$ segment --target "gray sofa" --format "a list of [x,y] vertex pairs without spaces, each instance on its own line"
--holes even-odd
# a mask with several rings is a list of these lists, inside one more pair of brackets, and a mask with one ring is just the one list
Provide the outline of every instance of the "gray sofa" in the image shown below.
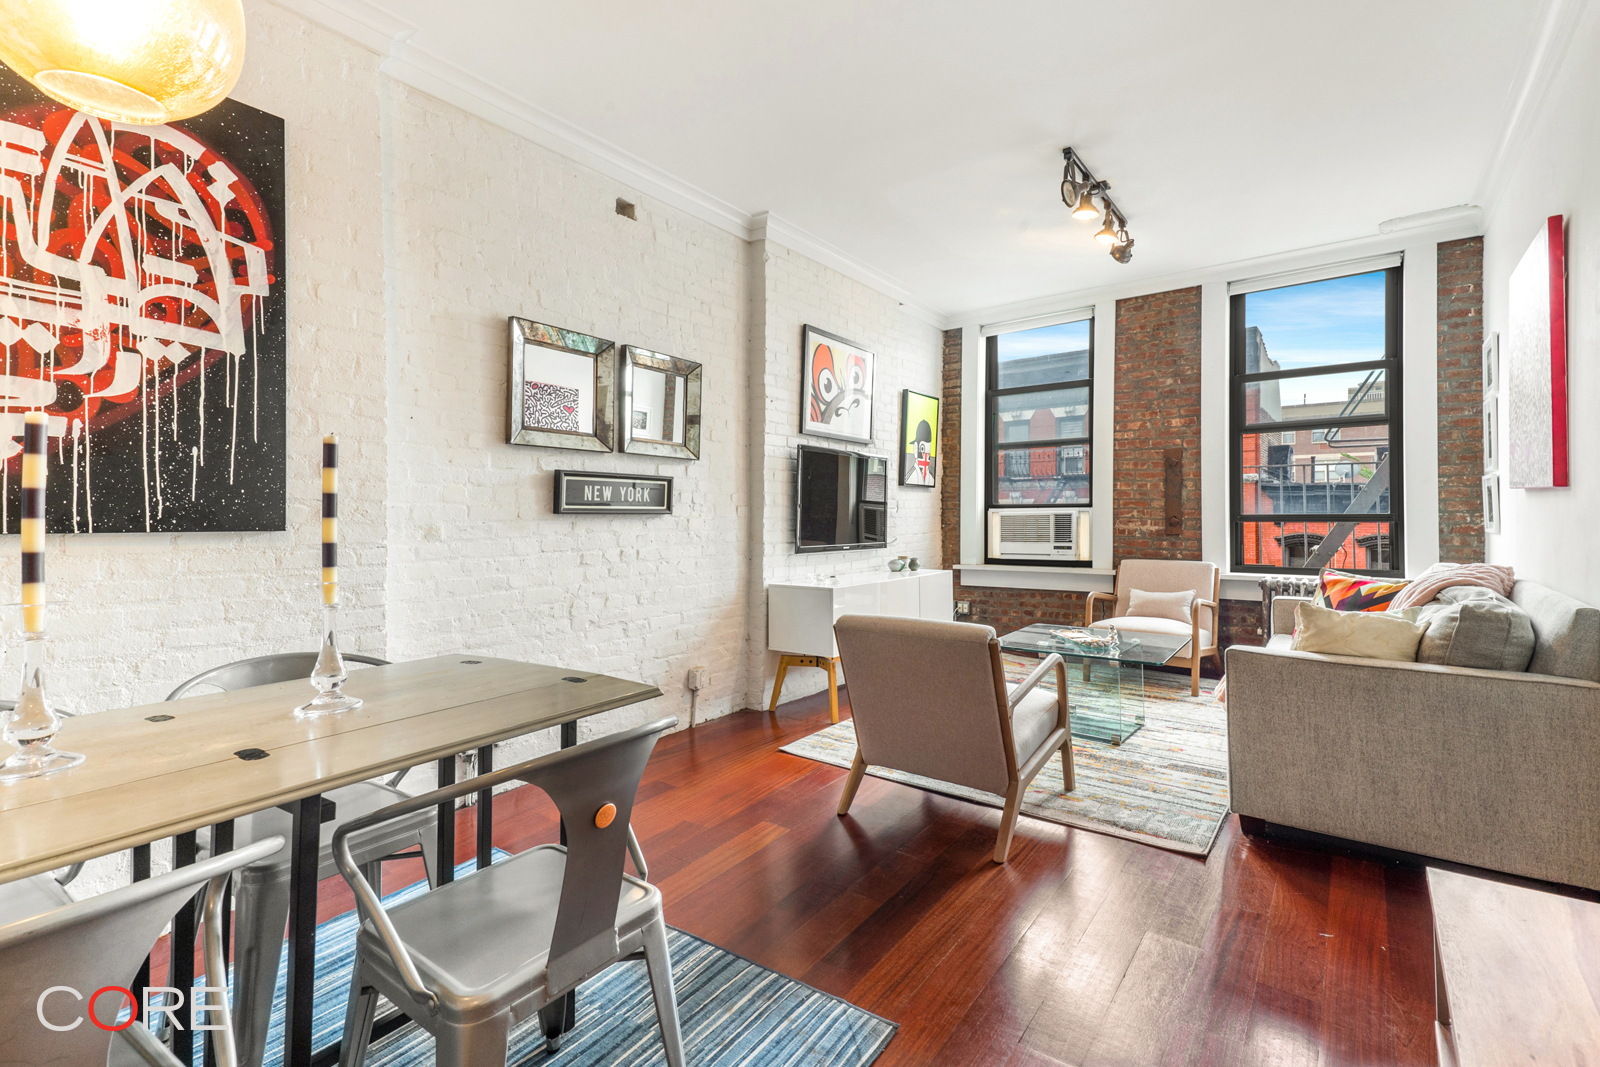
[[1517,581],[1511,597],[1534,621],[1535,649],[1528,673],[1369,660],[1290,651],[1296,597],[1274,600],[1271,637],[1266,648],[1234,646],[1227,651],[1229,747],[1232,806],[1250,830],[1261,821],[1544,880],[1600,889],[1600,611],[1531,581]]

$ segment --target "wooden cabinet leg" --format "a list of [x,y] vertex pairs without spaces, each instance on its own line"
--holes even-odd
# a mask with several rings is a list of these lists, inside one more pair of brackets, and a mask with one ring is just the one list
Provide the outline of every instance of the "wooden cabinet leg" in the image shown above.
[[769,712],[775,711],[778,705],[781,691],[791,660],[791,656],[783,655],[780,660],[772,692],[771,700],[768,708]]
[[827,659],[825,663],[825,668],[828,678],[830,714],[830,722],[836,725],[839,721],[839,711],[836,666],[836,659]]

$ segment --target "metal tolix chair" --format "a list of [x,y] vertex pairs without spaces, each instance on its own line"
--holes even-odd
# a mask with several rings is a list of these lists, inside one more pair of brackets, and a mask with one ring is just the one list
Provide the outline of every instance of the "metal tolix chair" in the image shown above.
[[[678,722],[667,718],[446,787],[346,823],[333,837],[338,868],[353,889],[361,919],[342,1047],[342,1067],[363,1065],[380,994],[435,1037],[438,1067],[504,1067],[512,1026],[538,1012],[549,1047],[559,1048],[564,995],[617,961],[645,959],[669,1067],[684,1067],[684,1058],[660,892],[646,881],[625,874],[623,854],[631,848],[629,823],[638,786],[656,739]],[[385,823],[512,779],[541,787],[557,805],[565,828],[567,845],[540,845],[387,909],[350,848],[351,838]]]
[[[229,874],[282,848],[283,840],[275,837],[132,885],[0,926],[0,1018],[8,1030],[0,1058],[9,1067],[98,1067],[109,1062],[147,1064],[153,1067],[182,1067],[181,1062],[137,1020],[111,1033],[78,1017],[74,1024],[60,1017],[52,1031],[41,1020],[53,1010],[86,1014],[95,1008],[94,990],[131,979],[170,919],[205,885],[203,950],[207,976],[227,974],[221,931]],[[209,1033],[218,1067],[237,1067],[238,1063],[226,997],[211,1000],[206,1022],[223,1026]],[[65,987],[50,998],[43,995],[52,987]],[[74,1002],[68,990],[90,999]],[[113,1024],[101,1011],[95,1018]]]
[[[235,963],[234,1018],[242,1067],[259,1067],[263,1061],[289,910],[290,850],[286,847],[246,867],[235,880]],[[437,809],[429,808],[361,834],[350,842],[351,853],[381,893],[382,861],[417,844],[431,886],[438,883]],[[318,653],[306,652],[254,657],[210,669],[180,684],[166,699],[181,699],[200,686],[211,686],[227,691],[309,678]],[[383,783],[365,782],[330,790],[324,797],[335,805],[336,815],[321,825],[318,881],[337,876],[332,847],[333,835],[343,824],[410,798],[396,786],[408,771],[400,771]],[[286,811],[272,808],[239,818],[235,823],[236,848],[271,835],[290,840],[294,818]],[[344,661],[373,666],[388,665],[386,660],[345,653]],[[209,851],[209,830],[197,834],[202,848]]]

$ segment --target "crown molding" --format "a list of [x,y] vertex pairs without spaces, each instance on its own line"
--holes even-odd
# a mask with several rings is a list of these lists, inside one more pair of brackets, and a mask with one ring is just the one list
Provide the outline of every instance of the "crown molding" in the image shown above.
[[1164,274],[1127,282],[1065,292],[1007,304],[990,306],[948,315],[946,328],[1007,322],[1071,311],[1105,302],[1153,294],[1203,284],[1232,282],[1362,259],[1426,243],[1439,243],[1483,234],[1481,212],[1457,214],[1453,212],[1441,222],[1387,234],[1370,235]]
[[749,240],[769,240],[782,245],[898,301],[908,313],[926,324],[941,329],[945,329],[946,315],[923,304],[898,282],[807,231],[766,211],[753,215]]
[[1480,177],[1474,201],[1492,212],[1496,206],[1495,202],[1513,172],[1523,144],[1539,117],[1550,87],[1564,60],[1578,23],[1585,11],[1587,0],[1549,0],[1526,71],[1510,102],[1501,136]]
[[898,281],[795,225],[778,220],[768,212],[749,213],[514,94],[508,93],[413,42],[417,27],[364,0],[271,0],[276,3],[381,55],[380,73],[568,158],[746,241],[773,240],[899,302],[914,318],[943,329],[946,315],[920,302]]

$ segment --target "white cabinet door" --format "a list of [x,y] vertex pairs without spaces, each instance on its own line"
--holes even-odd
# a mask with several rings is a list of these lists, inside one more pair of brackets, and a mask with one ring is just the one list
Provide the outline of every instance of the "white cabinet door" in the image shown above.
[[951,621],[953,617],[953,572],[948,569],[921,574],[918,584],[919,590],[919,616],[924,619],[942,621]]

